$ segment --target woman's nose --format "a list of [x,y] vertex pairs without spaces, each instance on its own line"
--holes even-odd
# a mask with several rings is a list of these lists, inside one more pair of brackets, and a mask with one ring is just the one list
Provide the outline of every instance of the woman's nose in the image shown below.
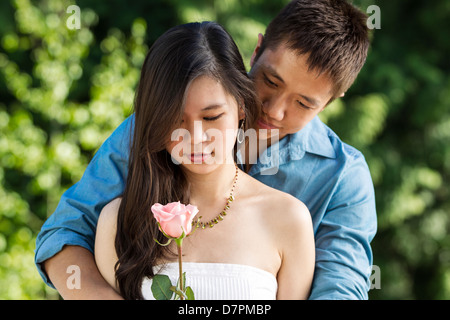
[[200,144],[206,141],[207,141],[207,135],[203,127],[202,122],[203,121],[194,121],[193,123],[188,130],[191,136],[191,143],[194,145]]

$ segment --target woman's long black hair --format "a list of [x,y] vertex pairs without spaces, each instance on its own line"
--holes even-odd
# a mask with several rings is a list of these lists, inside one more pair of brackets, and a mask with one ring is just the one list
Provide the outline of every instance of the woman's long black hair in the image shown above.
[[122,296],[126,299],[143,299],[141,288],[143,278],[154,276],[152,268],[168,251],[155,243],[154,238],[165,242],[150,209],[154,203],[167,203],[177,201],[189,203],[189,185],[179,165],[172,163],[170,154],[165,150],[172,132],[181,121],[187,89],[190,83],[199,76],[206,75],[218,80],[227,92],[233,96],[246,113],[246,126],[250,128],[258,117],[259,108],[253,84],[249,78],[237,46],[229,34],[219,24],[212,22],[201,22],[177,26],[169,30],[157,39],[149,51],[144,62],[134,104],[135,117],[126,185],[119,210],[115,244],[118,260],[116,267],[116,278]]

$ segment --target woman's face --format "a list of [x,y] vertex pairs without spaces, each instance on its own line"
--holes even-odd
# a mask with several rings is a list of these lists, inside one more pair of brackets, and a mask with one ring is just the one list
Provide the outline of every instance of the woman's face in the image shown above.
[[172,160],[182,165],[185,169],[197,173],[206,173],[210,172],[220,165],[226,163],[233,163],[233,148],[235,144],[239,120],[244,118],[243,108],[239,108],[235,98],[227,93],[223,87],[217,80],[207,76],[201,76],[194,80],[191,84],[188,89],[182,121],[178,129],[173,132],[169,143],[166,149],[172,155]]

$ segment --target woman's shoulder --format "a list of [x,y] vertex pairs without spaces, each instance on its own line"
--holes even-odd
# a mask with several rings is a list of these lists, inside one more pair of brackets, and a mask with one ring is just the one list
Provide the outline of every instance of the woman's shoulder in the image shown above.
[[265,199],[264,204],[267,209],[266,213],[274,225],[276,221],[285,231],[287,226],[291,226],[292,228],[297,229],[306,225],[310,226],[311,220],[311,215],[306,205],[300,200],[289,194],[276,189],[271,188],[270,196]]
[[248,184],[247,188],[250,197],[254,197],[254,198],[259,210],[267,216],[267,218],[273,218],[284,221],[288,220],[293,222],[295,221],[303,223],[305,219],[310,220],[311,218],[310,213],[306,205],[302,201],[287,193],[271,187],[263,183],[248,175],[247,174]]
[[98,222],[97,227],[97,229],[102,228],[109,229],[116,226],[118,213],[121,201],[121,197],[114,199],[110,202],[104,206],[100,213]]

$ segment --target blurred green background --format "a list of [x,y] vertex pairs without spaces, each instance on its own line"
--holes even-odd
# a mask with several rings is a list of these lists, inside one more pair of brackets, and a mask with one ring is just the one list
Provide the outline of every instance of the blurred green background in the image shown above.
[[[58,299],[58,293],[43,284],[34,265],[35,238],[43,222],[54,210],[62,193],[78,180],[98,147],[130,113],[141,64],[151,43],[169,27],[191,21],[214,20],[224,25],[236,40],[247,65],[259,33],[263,33],[268,23],[288,0],[149,0],[134,1],[5,0],[0,3],[0,299]],[[450,299],[450,178],[450,42],[447,35],[450,30],[450,2],[446,0],[414,1],[398,0],[374,1],[355,0],[354,4],[366,11],[369,5],[376,4],[381,8],[381,29],[374,30],[368,60],[356,82],[343,99],[336,101],[321,114],[321,118],[347,142],[363,152],[370,167],[376,191],[379,229],[373,242],[374,262],[380,269],[378,288],[370,291],[370,299]],[[81,29],[72,31],[65,25],[72,13],[65,12],[71,3],[81,7]]]

